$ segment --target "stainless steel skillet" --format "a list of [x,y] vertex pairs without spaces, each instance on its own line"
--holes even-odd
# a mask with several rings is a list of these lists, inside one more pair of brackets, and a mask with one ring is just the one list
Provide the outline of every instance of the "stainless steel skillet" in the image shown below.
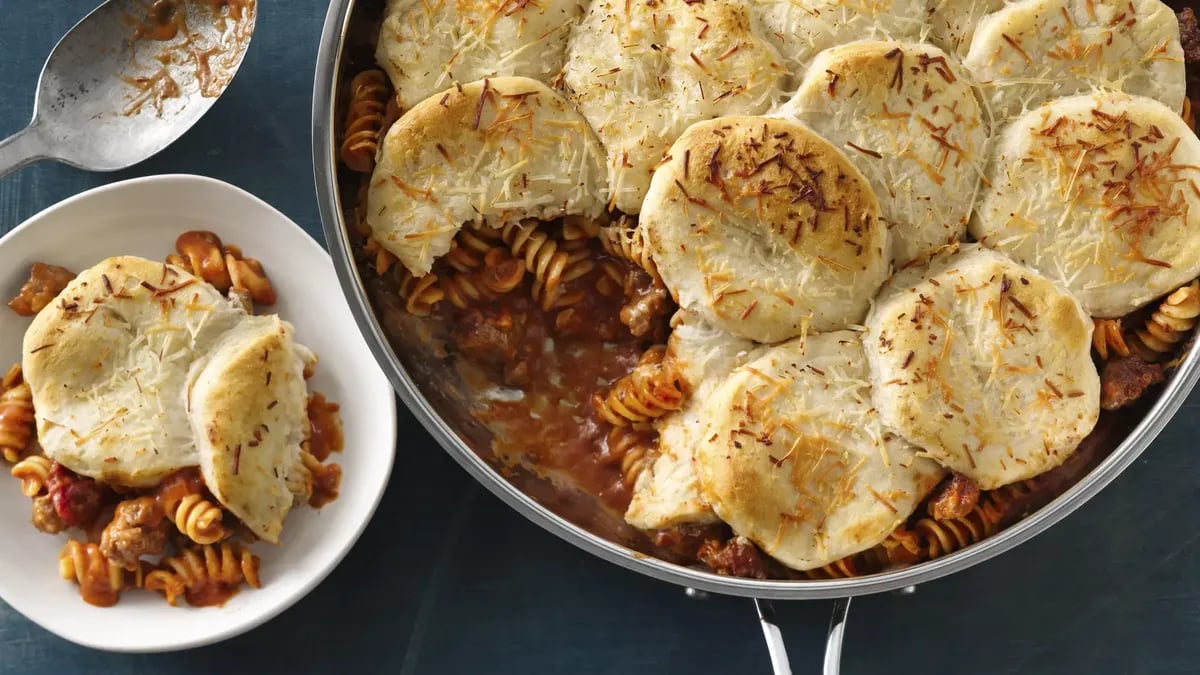
[[527,478],[502,476],[488,461],[491,436],[469,415],[471,393],[461,386],[456,371],[416,339],[421,326],[390,311],[386,300],[369,292],[373,274],[360,271],[351,247],[349,211],[354,202],[354,186],[337,163],[339,121],[344,106],[345,84],[355,71],[371,64],[352,62],[356,23],[369,22],[362,0],[337,0],[331,2],[323,31],[315,75],[313,113],[313,157],[319,206],[329,247],[345,295],[363,335],[403,401],[448,454],[503,502],[551,533],[613,564],[690,589],[754,598],[777,673],[789,672],[781,635],[771,620],[769,600],[836,599],[824,672],[837,672],[849,597],[904,589],[966,569],[1012,548],[1049,528],[1086,502],[1129,466],[1148,446],[1176,412],[1200,376],[1200,350],[1195,343],[1164,386],[1132,408],[1105,415],[1089,442],[1094,461],[1089,471],[1062,494],[1021,521],[990,538],[952,554],[902,569],[857,578],[807,581],[755,580],[722,576],[650,557],[623,544],[621,527],[592,514],[580,513],[573,501],[552,495],[545,485]]

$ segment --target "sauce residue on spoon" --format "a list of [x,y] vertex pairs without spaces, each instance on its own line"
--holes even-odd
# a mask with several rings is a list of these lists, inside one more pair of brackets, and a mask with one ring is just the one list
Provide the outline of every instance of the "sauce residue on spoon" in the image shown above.
[[[139,114],[150,102],[159,116],[164,115],[164,101],[184,97],[189,90],[198,92],[204,98],[218,97],[231,80],[251,37],[257,0],[154,0],[146,3],[140,16],[125,15],[126,20],[133,28],[130,40],[131,64],[139,73],[119,76],[135,89],[123,113],[128,116]],[[159,62],[151,70],[138,63],[139,46],[147,42],[159,43],[159,53],[152,58]],[[144,47],[141,56],[146,57]]]
[[164,63],[159,69],[148,75],[120,78],[125,82],[136,88],[138,92],[129,103],[123,112],[127,116],[139,114],[147,103],[151,103],[158,114],[162,114],[164,101],[181,95],[181,89],[178,83],[171,75]]
[[186,13],[179,5],[177,0],[155,0],[148,10],[145,17],[139,21],[135,19],[131,21],[135,26],[132,40],[136,41],[146,38],[158,41],[168,41],[174,39],[181,30],[186,32]]

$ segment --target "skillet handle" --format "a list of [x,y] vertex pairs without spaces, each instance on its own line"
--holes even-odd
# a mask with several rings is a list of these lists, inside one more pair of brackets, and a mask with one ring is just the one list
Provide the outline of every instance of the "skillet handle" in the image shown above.
[[772,667],[772,675],[793,675],[789,662],[786,648],[780,628],[775,623],[773,607],[768,600],[755,598],[754,602],[759,621],[763,631]]
[[843,640],[851,599],[850,597],[835,599],[827,637],[826,649],[822,671],[823,675],[839,675]]
[[[781,631],[775,622],[773,608],[768,600],[755,598],[754,603],[763,632],[771,662],[773,675],[793,675]],[[839,675],[842,646],[846,622],[850,604],[850,598],[840,598],[835,601],[827,638],[826,649],[822,671],[823,675]]]

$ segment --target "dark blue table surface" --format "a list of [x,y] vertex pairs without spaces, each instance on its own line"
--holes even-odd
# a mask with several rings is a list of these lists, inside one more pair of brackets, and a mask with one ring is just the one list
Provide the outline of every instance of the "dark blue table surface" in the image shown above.
[[[0,602],[0,674],[85,672],[122,673],[365,672],[426,673],[767,673],[769,666],[751,604],[731,598],[688,599],[681,590],[602,563],[551,536],[512,512],[470,480],[402,409],[396,468],[382,506],[356,547],[327,581],[286,613],[257,630],[221,644],[174,655],[113,655],[74,646],[31,624]],[[1107,490],[1054,529],[1008,554],[949,578],[922,586],[911,596],[884,595],[856,600],[848,627],[844,673],[1200,673],[1200,511],[1197,507],[1200,461],[1200,396],[1193,396],[1155,444]],[[131,171],[100,176],[50,164],[36,165],[0,181],[0,233],[36,212],[86,188],[134,176],[171,172],[200,173],[232,182],[264,198],[320,238],[309,149],[312,76],[325,5],[312,0],[260,0],[260,23],[245,64],[227,93],[195,128],[164,153]],[[98,0],[0,0],[0,136],[18,130],[28,120],[35,83],[44,57],[60,36]],[[830,603],[780,603],[778,610],[797,673],[818,669]]]

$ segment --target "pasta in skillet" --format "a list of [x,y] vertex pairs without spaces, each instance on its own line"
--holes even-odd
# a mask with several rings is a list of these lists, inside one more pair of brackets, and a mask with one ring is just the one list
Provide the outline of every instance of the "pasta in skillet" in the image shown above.
[[[573,499],[588,494],[597,508],[595,531],[667,560],[753,578],[824,579],[872,574],[953,554],[991,536],[1050,500],[1100,460],[1089,442],[1115,409],[1148,400],[1193,337],[1200,314],[1200,257],[1187,233],[1197,222],[1188,180],[1195,148],[1180,29],[1158,0],[1042,0],[811,5],[759,0],[747,3],[595,2],[567,18],[561,76],[490,67],[454,87],[409,89],[399,118],[368,116],[397,157],[424,153],[417,173],[384,150],[370,178],[344,185],[354,199],[355,238],[383,323],[396,339],[429,341],[428,352],[453,364],[479,398],[471,414],[493,434],[491,459],[501,472],[531,472]],[[541,171],[516,184],[529,163],[486,154],[514,137],[480,148],[476,135],[446,136],[447,126],[477,132],[496,124],[493,87],[502,75],[528,75],[560,97],[543,129],[585,121],[588,170]],[[422,65],[421,75],[444,77],[454,66],[416,49],[428,38],[400,34],[394,27],[378,45],[379,64],[397,82],[395,54]],[[362,225],[382,210],[429,215],[400,223],[405,242],[388,247],[389,223]],[[369,67],[347,74],[347,123],[365,106],[358,85],[374,77]],[[563,145],[538,161],[579,158],[579,148]],[[392,4],[385,19],[395,25],[402,3]]]

